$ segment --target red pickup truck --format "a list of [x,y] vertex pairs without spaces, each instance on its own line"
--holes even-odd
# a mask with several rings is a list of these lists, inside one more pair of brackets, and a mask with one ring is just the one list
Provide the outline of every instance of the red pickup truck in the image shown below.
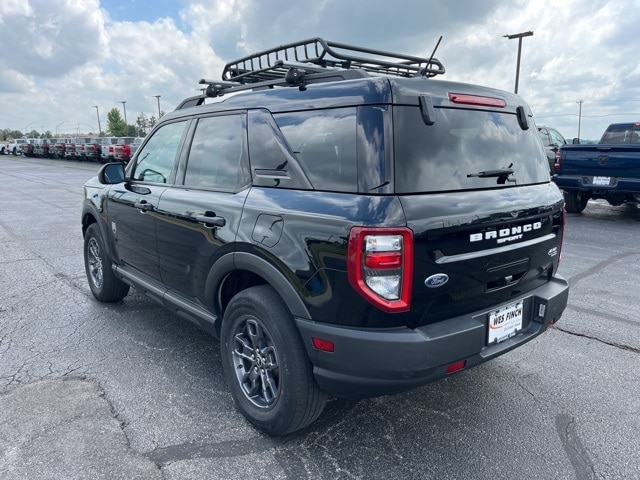
[[122,137],[118,139],[116,144],[114,147],[114,160],[119,162],[128,163],[130,159],[135,152],[137,148],[140,144],[143,138],[135,137]]

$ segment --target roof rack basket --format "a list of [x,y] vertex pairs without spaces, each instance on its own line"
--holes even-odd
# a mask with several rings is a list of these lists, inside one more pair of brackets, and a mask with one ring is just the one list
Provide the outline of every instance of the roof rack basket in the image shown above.
[[406,55],[354,46],[346,44],[328,41],[318,37],[283,45],[247,56],[226,64],[221,78],[225,82],[235,82],[244,84],[284,79],[291,67],[297,64],[301,68],[320,72],[335,69],[360,69],[369,73],[391,75],[405,77],[420,76],[431,77],[446,72],[440,61],[432,56],[427,58]]
[[221,80],[200,79],[199,84],[204,85],[203,94],[185,99],[176,109],[180,109],[203,104],[206,98],[221,96],[228,93],[281,86],[297,86],[303,91],[308,83],[318,83],[358,78],[375,74],[405,77],[415,77],[422,76],[428,78],[445,73],[445,67],[434,56],[442,38],[440,37],[430,58],[424,58],[359,47],[325,40],[318,37],[277,47],[250,55],[229,63],[224,68]]

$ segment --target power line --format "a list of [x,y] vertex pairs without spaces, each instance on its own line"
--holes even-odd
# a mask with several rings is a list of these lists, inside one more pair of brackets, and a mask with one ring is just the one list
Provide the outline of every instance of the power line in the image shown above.
[[[616,116],[623,116],[625,115],[630,116],[634,115],[636,116],[640,116],[640,112],[625,112],[623,113],[616,113],[596,115],[588,115],[582,114],[582,118],[598,118]],[[565,114],[541,115],[534,115],[535,118],[551,118],[556,117],[571,116],[578,117],[578,114],[570,113]]]

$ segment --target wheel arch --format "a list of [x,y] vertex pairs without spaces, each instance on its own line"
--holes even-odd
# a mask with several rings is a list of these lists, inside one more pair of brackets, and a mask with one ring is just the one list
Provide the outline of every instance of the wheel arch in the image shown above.
[[84,205],[81,218],[82,224],[82,235],[84,237],[89,226],[93,224],[97,224],[100,233],[105,243],[105,247],[110,254],[109,247],[107,227],[102,216],[94,205],[89,202]]
[[[205,286],[206,297],[212,300],[212,306],[215,312],[219,312],[221,318],[231,298],[239,292],[253,286],[264,284],[270,285],[283,301],[291,314],[295,317],[311,319],[308,309],[298,293],[284,274],[272,264],[266,260],[246,252],[230,252],[216,261],[207,278]],[[221,322],[217,322],[216,331],[220,335]]]

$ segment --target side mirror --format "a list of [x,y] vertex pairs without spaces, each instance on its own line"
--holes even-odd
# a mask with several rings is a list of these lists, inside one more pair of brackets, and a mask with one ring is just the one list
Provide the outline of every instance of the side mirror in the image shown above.
[[101,167],[98,173],[98,179],[100,183],[105,184],[115,184],[123,182],[125,179],[125,164],[118,162],[108,163]]
[[573,138],[572,143],[573,144],[580,144],[580,139],[578,138]]

